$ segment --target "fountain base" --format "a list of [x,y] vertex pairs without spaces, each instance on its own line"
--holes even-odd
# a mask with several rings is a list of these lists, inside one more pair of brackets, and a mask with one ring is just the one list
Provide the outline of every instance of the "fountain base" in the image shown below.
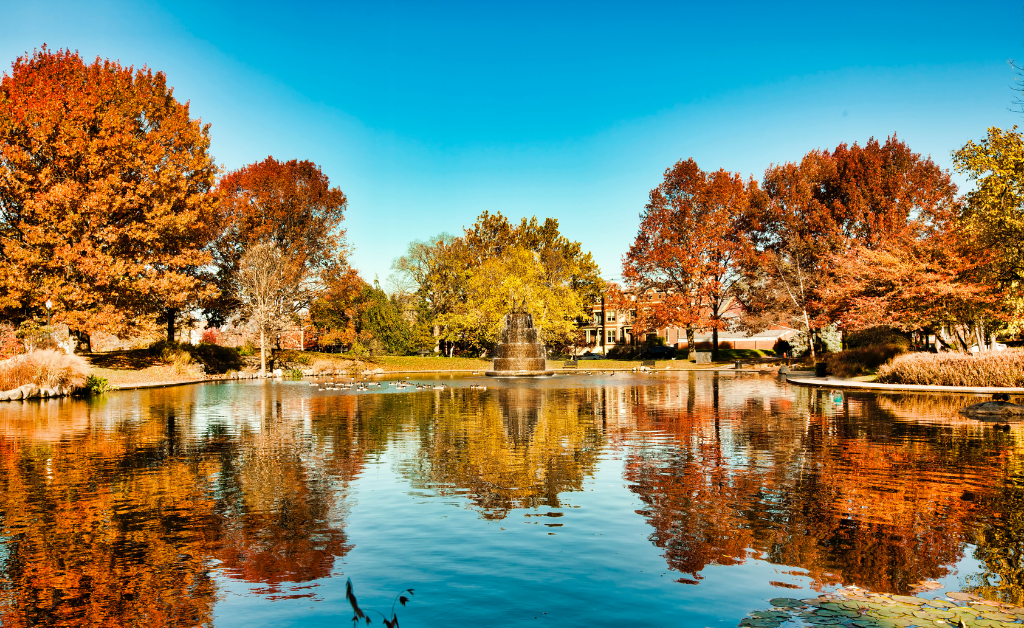
[[554,375],[554,370],[538,371],[530,371],[524,370],[514,371],[510,370],[504,371],[485,371],[485,375],[491,377],[544,377]]

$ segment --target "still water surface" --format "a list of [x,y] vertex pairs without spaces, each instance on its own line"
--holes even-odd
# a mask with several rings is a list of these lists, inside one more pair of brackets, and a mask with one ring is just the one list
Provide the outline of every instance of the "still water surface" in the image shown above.
[[968,397],[858,395],[795,387],[767,376],[703,373],[641,375],[571,375],[531,381],[444,376],[424,383],[445,382],[446,390],[384,387],[364,392],[318,390],[307,382],[241,382],[117,393],[91,400],[8,403],[0,407],[0,626],[348,626],[345,581],[351,578],[362,607],[388,613],[398,591],[415,589],[409,606],[396,608],[402,626],[731,626],[775,596],[806,597],[842,584],[904,594],[924,580],[1002,600],[1024,603],[1024,489],[1020,430],[1006,432],[955,415]]

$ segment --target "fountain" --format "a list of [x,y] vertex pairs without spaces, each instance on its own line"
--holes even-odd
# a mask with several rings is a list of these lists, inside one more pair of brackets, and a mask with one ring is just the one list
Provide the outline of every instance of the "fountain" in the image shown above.
[[546,370],[546,350],[539,338],[539,330],[533,327],[532,315],[524,311],[517,311],[513,307],[513,311],[506,315],[499,343],[495,351],[495,357],[493,361],[493,370],[485,372],[489,376],[517,377],[548,376],[553,375],[553,371]]

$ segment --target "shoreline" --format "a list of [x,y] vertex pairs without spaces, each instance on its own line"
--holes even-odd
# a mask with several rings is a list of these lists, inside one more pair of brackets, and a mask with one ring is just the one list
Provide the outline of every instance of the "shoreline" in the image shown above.
[[808,377],[804,376],[794,378],[787,376],[786,382],[800,386],[811,386],[897,393],[907,392],[946,393],[989,395],[997,393],[1024,394],[1024,388],[984,387],[954,386],[921,385],[909,384],[886,384],[874,382],[861,382],[857,380]]

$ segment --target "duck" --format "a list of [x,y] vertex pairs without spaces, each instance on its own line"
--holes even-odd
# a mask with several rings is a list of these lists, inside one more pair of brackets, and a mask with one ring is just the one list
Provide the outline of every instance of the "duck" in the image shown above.
[[442,384],[438,385],[434,385],[433,388],[435,390],[444,390],[445,388],[446,387]]

